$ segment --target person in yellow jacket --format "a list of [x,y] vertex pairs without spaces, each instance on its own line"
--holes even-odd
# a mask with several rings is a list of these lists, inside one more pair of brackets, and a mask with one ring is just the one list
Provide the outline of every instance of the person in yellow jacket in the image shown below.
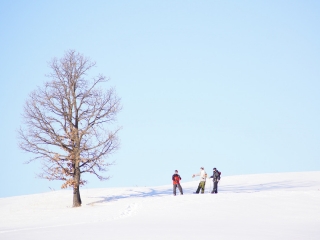
[[200,169],[200,173],[194,174],[192,176],[193,179],[195,176],[200,176],[200,182],[196,191],[196,192],[193,193],[198,194],[199,194],[201,188],[201,194],[203,194],[205,190],[205,186],[207,175],[207,174],[204,169],[204,167],[201,167]]

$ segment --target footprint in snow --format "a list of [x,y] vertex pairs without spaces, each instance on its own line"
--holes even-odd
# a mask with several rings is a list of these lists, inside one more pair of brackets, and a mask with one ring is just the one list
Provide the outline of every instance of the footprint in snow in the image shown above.
[[131,203],[133,204],[129,204],[124,210],[120,212],[119,218],[129,217],[130,216],[135,212],[137,208],[137,204],[135,203]]

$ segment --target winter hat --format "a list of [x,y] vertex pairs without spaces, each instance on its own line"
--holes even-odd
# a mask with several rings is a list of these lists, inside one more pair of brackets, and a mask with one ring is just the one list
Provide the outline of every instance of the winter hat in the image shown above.
[[178,173],[178,170],[175,170],[176,173]]
[[216,168],[213,168],[213,170],[216,170]]

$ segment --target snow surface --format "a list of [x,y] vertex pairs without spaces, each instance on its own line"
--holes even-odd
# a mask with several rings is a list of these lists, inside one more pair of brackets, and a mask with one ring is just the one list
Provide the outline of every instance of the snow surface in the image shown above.
[[181,183],[185,193],[182,197],[178,194],[175,198],[172,194],[172,185],[151,188],[147,187],[96,189],[81,189],[83,204],[81,208],[72,208],[72,192],[68,190],[55,191],[39,194],[4,198],[0,198],[0,239],[6,240],[15,239],[55,239],[191,239],[216,239],[223,240],[254,239],[283,240],[320,239],[320,172],[299,172],[293,173],[262,174],[222,177],[219,187],[219,194],[208,194],[212,182],[207,182],[206,194],[191,194],[197,187],[199,181],[185,182]]

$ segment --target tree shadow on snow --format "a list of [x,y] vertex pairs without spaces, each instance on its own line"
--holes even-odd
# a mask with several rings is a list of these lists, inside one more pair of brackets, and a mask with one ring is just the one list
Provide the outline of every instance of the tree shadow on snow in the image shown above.
[[117,201],[121,199],[134,198],[154,197],[158,197],[165,196],[172,194],[172,189],[160,190],[151,189],[151,191],[147,192],[132,190],[128,190],[131,191],[132,191],[132,193],[119,195],[115,195],[104,197],[89,197],[92,198],[97,198],[101,199],[101,200],[89,203],[86,205],[91,205],[108,202]]
[[[248,193],[268,191],[291,190],[313,186],[317,186],[318,182],[302,181],[301,182],[293,181],[281,181],[277,182],[261,183],[254,184],[242,183],[230,185],[219,184],[218,188],[220,193]],[[105,197],[106,196],[96,197],[90,197],[93,198],[98,198],[102,200],[91,202],[86,205],[91,205],[108,202],[117,201],[121,199],[135,198],[154,197],[160,197],[170,195],[172,195],[172,188],[169,188],[165,190],[160,190],[152,189],[148,192],[144,191],[138,191],[133,189],[127,190],[130,192],[125,194],[117,195],[113,195]],[[197,186],[196,184],[194,187],[189,187],[183,188],[185,194],[190,194],[196,190]],[[205,190],[205,194],[211,192],[213,187],[213,183],[207,182]],[[179,192],[177,189],[177,195]]]

